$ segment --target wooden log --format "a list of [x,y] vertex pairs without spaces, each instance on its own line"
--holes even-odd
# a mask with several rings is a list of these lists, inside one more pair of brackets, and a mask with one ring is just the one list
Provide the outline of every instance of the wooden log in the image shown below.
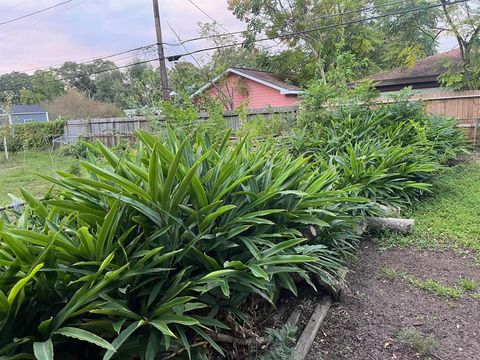
[[297,355],[296,359],[300,360],[304,360],[307,356],[314,341],[319,330],[321,325],[323,322],[332,303],[332,300],[330,296],[326,296],[320,301],[300,337],[295,348],[296,354]]
[[410,234],[413,230],[414,225],[415,221],[412,219],[385,218],[374,217],[366,217],[367,230],[389,230],[394,231],[399,233]]

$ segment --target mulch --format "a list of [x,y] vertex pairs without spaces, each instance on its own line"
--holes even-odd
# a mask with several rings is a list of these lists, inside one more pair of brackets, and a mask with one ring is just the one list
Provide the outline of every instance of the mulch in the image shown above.
[[366,241],[362,244],[356,261],[350,264],[351,271],[347,276],[349,290],[342,301],[332,306],[308,356],[308,360],[338,360],[343,359],[354,360],[386,360],[417,359],[421,356],[409,345],[397,340],[397,333],[404,328],[414,328],[425,336],[432,336],[436,342],[431,355],[431,359],[450,360],[480,360],[480,301],[471,298],[466,293],[460,300],[449,300],[427,291],[412,287],[400,279],[387,279],[381,270],[388,267],[403,271],[422,279],[433,279],[452,286],[462,277],[474,280],[480,284],[480,266],[468,255],[462,256],[450,251],[419,251],[412,249],[394,249],[382,251],[372,242]]

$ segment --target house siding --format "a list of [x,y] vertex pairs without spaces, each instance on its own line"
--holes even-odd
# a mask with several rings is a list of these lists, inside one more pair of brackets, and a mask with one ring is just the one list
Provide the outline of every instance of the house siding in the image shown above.
[[48,121],[48,117],[47,113],[34,113],[30,114],[11,114],[10,120],[12,124],[20,124],[34,122],[46,122]]
[[[222,93],[229,94],[233,101],[234,109],[246,104],[249,109],[256,109],[265,108],[270,106],[275,107],[284,107],[297,105],[299,100],[297,95],[284,95],[280,93],[280,91],[249,79],[247,79],[235,74],[229,74],[222,84],[217,85],[222,91]],[[218,91],[215,87],[209,89],[208,94],[213,97],[217,97]]]

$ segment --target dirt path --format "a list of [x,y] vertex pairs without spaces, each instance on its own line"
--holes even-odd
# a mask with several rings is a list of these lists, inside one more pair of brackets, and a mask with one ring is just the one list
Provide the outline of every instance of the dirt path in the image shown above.
[[[350,291],[343,302],[335,304],[331,309],[309,354],[308,360],[346,359],[351,360],[414,359],[421,358],[422,347],[431,350],[430,358],[445,360],[480,360],[480,299],[474,299],[475,294],[480,292],[478,288],[474,290],[464,290],[458,283],[459,278],[466,278],[480,284],[480,268],[472,259],[459,256],[452,252],[417,251],[412,249],[400,249],[380,251],[376,245],[370,242],[364,242],[358,255],[358,260],[350,266],[351,272],[347,278],[350,287]],[[424,284],[428,280],[435,280],[451,288],[463,291],[460,299],[454,299],[443,296],[433,289],[431,283],[423,288],[409,282],[413,278]],[[406,342],[399,341],[398,337],[401,332],[411,334]],[[426,338],[434,338],[434,343]]]

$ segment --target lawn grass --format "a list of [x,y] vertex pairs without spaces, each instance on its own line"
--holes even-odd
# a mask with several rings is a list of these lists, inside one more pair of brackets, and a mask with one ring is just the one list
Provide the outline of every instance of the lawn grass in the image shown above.
[[62,156],[56,152],[42,151],[26,151],[12,154],[7,162],[3,154],[0,155],[0,206],[10,204],[11,200],[8,194],[10,193],[18,197],[20,196],[19,188],[24,188],[37,196],[42,196],[49,188],[51,184],[37,175],[38,174],[54,176],[56,171],[60,170],[64,171],[69,169],[72,164],[77,161],[76,159]]
[[382,271],[384,277],[391,280],[398,279],[404,280],[405,282],[414,287],[431,292],[441,297],[450,299],[457,300],[461,298],[464,292],[462,288],[455,287],[451,287],[438,281],[432,279],[428,279],[424,280],[409,274],[403,271],[398,270],[393,268],[385,267]]
[[384,247],[401,246],[414,246],[420,248],[431,248],[445,247],[466,250],[473,250],[476,254],[480,254],[480,223],[479,219],[480,209],[480,159],[476,156],[465,163],[446,169],[434,183],[433,193],[411,209],[401,215],[415,219],[415,227],[412,235],[407,236],[391,235],[379,240]]

